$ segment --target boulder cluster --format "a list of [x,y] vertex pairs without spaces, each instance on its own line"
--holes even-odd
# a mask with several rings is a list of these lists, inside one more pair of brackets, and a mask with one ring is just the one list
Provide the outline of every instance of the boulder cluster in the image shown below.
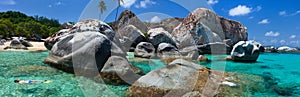
[[[215,96],[220,93],[216,91],[226,91],[218,87],[223,86],[236,87],[236,84],[225,79],[228,74],[220,71],[214,71],[189,61],[209,61],[203,54],[227,54],[231,53],[232,60],[237,61],[256,61],[259,54],[259,45],[252,42],[247,41],[247,28],[238,22],[220,17],[212,11],[204,8],[199,8],[192,12],[185,18],[174,18],[166,19],[159,23],[154,23],[146,24],[140,21],[135,14],[127,10],[122,13],[117,21],[107,24],[101,21],[92,19],[80,21],[73,26],[66,24],[64,28],[45,40],[45,46],[51,51],[48,57],[44,62],[52,66],[68,72],[92,78],[99,82],[123,84],[133,84],[127,91],[127,96],[162,96],[166,95],[171,96],[177,95],[186,96],[196,95],[205,96]],[[165,62],[166,66],[150,72],[146,74],[142,74],[141,70],[129,63],[126,57],[128,51],[134,52],[134,57],[147,58],[158,58]]]

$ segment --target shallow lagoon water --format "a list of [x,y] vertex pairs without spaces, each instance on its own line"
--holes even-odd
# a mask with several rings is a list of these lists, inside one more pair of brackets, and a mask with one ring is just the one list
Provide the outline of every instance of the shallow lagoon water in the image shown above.
[[[108,85],[97,83],[89,79],[82,77],[77,77],[72,74],[66,73],[60,70],[50,67],[42,61],[47,57],[49,52],[12,51],[2,51],[0,54],[0,93],[1,97],[32,96],[40,96],[57,97],[66,96],[70,97],[95,96],[120,96],[124,95],[125,91],[130,86],[126,85],[118,86]],[[209,62],[200,62],[199,64],[209,67],[213,69],[225,70],[231,72],[236,72],[252,74],[263,76],[272,76],[278,82],[278,86],[286,87],[293,93],[289,96],[300,96],[300,55],[299,53],[289,54],[262,53],[256,63],[240,63],[228,61],[222,61],[218,60],[225,57],[225,55],[205,55],[213,61]],[[141,68],[144,74],[152,70],[160,68],[164,66],[164,65],[161,61],[153,59],[148,60],[144,59],[133,58],[132,54],[128,54],[131,55],[127,57],[131,63],[137,67]],[[52,82],[48,84],[37,84],[25,85],[17,84],[13,82],[15,79],[26,80],[32,79],[33,80],[52,80]],[[270,95],[277,96],[282,96],[274,92],[270,92],[273,94],[266,93],[260,93],[256,96],[266,96]]]

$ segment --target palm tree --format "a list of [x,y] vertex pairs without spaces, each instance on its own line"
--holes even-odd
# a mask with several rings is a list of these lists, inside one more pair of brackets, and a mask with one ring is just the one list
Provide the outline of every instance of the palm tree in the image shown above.
[[102,0],[99,2],[100,18],[101,20],[101,16],[103,13],[107,8],[104,1]]
[[[106,6],[104,1],[102,0],[99,2],[100,16],[102,14],[105,9],[106,11]],[[118,4],[117,11],[115,19],[115,22],[117,20],[119,9],[121,5],[121,1],[123,3],[125,2],[122,0],[118,0]],[[116,0],[112,0],[114,1]]]
[[[115,22],[116,20],[117,22],[118,12],[122,1],[123,4],[125,2],[122,0],[118,0],[118,4],[117,11],[115,18]],[[113,1],[114,1],[115,0],[113,0]]]

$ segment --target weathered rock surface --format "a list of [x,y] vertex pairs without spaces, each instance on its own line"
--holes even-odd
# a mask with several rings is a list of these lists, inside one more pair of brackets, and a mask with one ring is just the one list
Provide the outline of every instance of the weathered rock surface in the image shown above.
[[171,34],[163,29],[164,28],[157,28],[153,29],[150,29],[147,33],[149,36],[149,40],[154,46],[155,47],[159,47],[157,46],[161,43],[168,43],[174,45],[176,45],[173,39],[172,38]]
[[155,50],[154,46],[150,43],[146,42],[142,42],[138,44],[135,49],[134,54],[135,57],[148,58],[156,56],[155,55]]
[[150,28],[148,29],[158,28],[162,28],[166,30],[167,32],[172,33],[175,27],[177,27],[183,20],[183,18],[178,18],[174,17],[176,18],[167,18],[158,23],[149,23],[145,24]]
[[[210,70],[206,68],[201,66],[181,59],[177,59],[165,67],[157,70],[152,71],[138,79],[127,91],[128,96],[132,96],[148,97],[153,96],[157,97],[168,96],[182,96],[187,93],[193,91],[198,91],[201,93],[205,91],[210,93],[206,94],[202,95],[209,96],[213,96],[216,94],[213,92],[207,91],[203,89],[206,87],[205,89],[211,89],[211,87],[215,87],[216,86],[207,87],[205,85],[206,83],[213,82],[211,79],[214,79],[215,76],[211,73],[210,74]],[[214,83],[210,84],[211,85]]]
[[64,29],[59,31],[55,34],[50,37],[49,37],[46,39],[44,44],[48,50],[51,50],[52,46],[58,41],[59,41],[60,38],[65,36],[69,34],[75,33],[82,32],[92,31],[101,33],[107,36],[109,38],[107,39],[113,40],[115,33],[109,25],[101,21],[93,19],[89,19],[91,20],[84,20],[80,21],[71,28],[69,29]]
[[48,57],[45,61],[45,63],[47,63],[59,69],[65,70],[64,71],[87,76],[95,76],[102,68],[107,59],[110,58],[112,45],[109,39],[104,35],[98,32],[86,32],[82,33],[76,33],[64,36],[58,42],[54,44]]
[[123,51],[129,51],[130,47],[134,47],[134,48],[136,47],[138,43],[142,42],[146,42],[147,40],[142,32],[134,26],[132,25],[127,25],[116,33],[116,38],[120,41],[120,45],[122,45],[126,50]]
[[250,41],[242,41],[238,42],[237,44],[235,44],[231,53],[232,60],[235,61],[251,62],[253,62],[257,60],[259,56],[260,52],[258,47]]
[[246,27],[237,22],[223,18],[220,17],[212,11],[204,8],[198,8],[187,16],[179,26],[178,26],[173,30],[172,34],[177,44],[177,47],[182,48],[194,45],[199,45],[211,43],[216,42],[223,42],[223,40],[227,39],[231,39],[233,43],[234,43],[241,40],[247,40],[247,36]]
[[170,53],[174,52],[178,52],[178,49],[174,46],[168,43],[160,43],[157,48],[157,53],[161,53],[170,52]]
[[58,33],[52,37],[53,41],[52,42],[53,46],[51,47],[51,51],[48,57],[44,62],[62,70],[80,75],[88,76],[93,76],[98,75],[107,60],[111,55],[120,56],[125,56],[125,53],[111,40],[114,36],[114,32],[106,23],[96,20],[83,20],[78,23],[68,31],[62,33]]
[[236,43],[240,41],[246,41],[248,38],[247,28],[245,27],[240,23],[236,21],[225,19],[227,18],[220,17],[220,22],[222,26],[224,34],[225,34],[225,39],[230,39],[232,42],[232,44],[228,44],[229,46],[233,46]]
[[148,27],[140,20],[138,18],[134,13],[129,10],[126,10],[122,12],[117,21],[113,22],[111,25],[112,29],[113,28],[117,33],[119,29],[120,30],[119,28],[123,28],[128,25],[134,25],[135,27],[143,32],[147,32],[148,31]]
[[100,79],[98,75],[96,78],[96,80],[100,80],[105,79],[103,80],[107,83],[111,83],[114,82],[126,84],[133,84],[139,77],[140,79],[141,70],[135,67],[128,62],[128,60],[122,57],[116,56],[111,56],[104,65],[100,73],[101,76]]

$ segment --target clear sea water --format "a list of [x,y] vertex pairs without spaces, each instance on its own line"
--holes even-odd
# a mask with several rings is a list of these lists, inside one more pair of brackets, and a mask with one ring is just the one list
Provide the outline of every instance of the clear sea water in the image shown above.
[[[104,84],[97,83],[92,80],[82,77],[77,77],[72,74],[67,73],[48,66],[48,65],[43,63],[43,60],[47,57],[49,52],[45,51],[45,52],[16,51],[15,51],[0,51],[0,96],[3,97],[69,97],[95,96],[108,97],[120,96],[124,95],[126,89],[130,86],[126,85],[116,86]],[[277,80],[279,86],[286,87],[288,88],[289,92],[294,92],[290,95],[295,97],[300,96],[300,53],[286,54],[266,53],[262,53],[256,63],[241,63],[228,61],[224,61],[218,60],[225,57],[225,55],[205,55],[213,61],[209,62],[202,62],[198,64],[200,64],[209,67],[213,69],[224,70],[231,72],[236,72],[259,75],[262,76],[271,76]],[[128,56],[129,62],[137,67],[141,68],[144,73],[150,72],[151,70],[160,68],[164,66],[164,65],[160,60],[150,59],[151,60],[135,58],[134,59],[132,55]],[[17,84],[13,82],[15,79],[26,80],[52,80],[52,82],[47,84],[35,84],[25,85]],[[282,96],[273,92],[273,94],[269,94],[257,95],[258,96],[267,97],[272,96]]]

